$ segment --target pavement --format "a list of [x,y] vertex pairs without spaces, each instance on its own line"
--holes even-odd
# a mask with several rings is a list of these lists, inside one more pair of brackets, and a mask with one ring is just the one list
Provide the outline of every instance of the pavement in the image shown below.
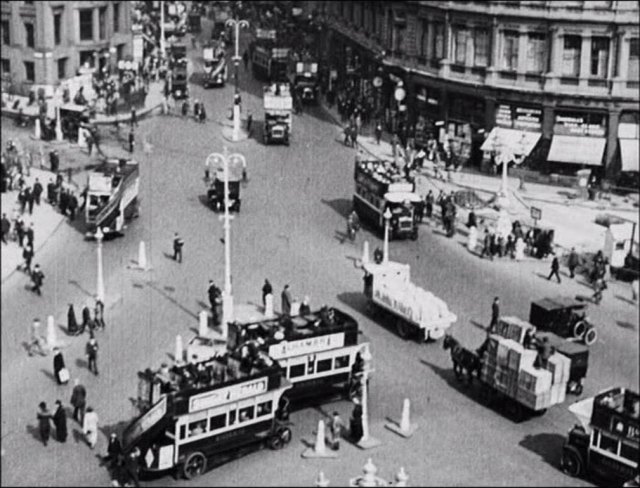
[[[563,439],[575,420],[566,408],[573,398],[526,422],[517,423],[479,402],[477,390],[456,383],[448,353],[438,343],[424,344],[401,340],[383,317],[369,313],[362,292],[362,272],[356,265],[366,239],[372,249],[383,244],[376,233],[364,228],[353,243],[344,242],[345,224],[353,196],[353,150],[343,147],[337,127],[320,107],[294,117],[291,147],[262,145],[261,84],[241,69],[242,105],[256,115],[253,137],[233,145],[222,137],[222,128],[234,87],[207,90],[192,84],[194,95],[203,100],[210,118],[204,125],[179,117],[155,117],[142,121],[139,131],[148,137],[153,151],[140,155],[140,217],[129,224],[123,237],[103,243],[107,330],[98,332],[100,376],[88,373],[84,347],[87,337],[65,337],[67,303],[80,307],[94,295],[96,248],[72,225],[61,225],[40,253],[39,259],[47,277],[40,297],[23,289],[27,279],[16,272],[2,284],[1,373],[2,449],[0,474],[3,486],[107,486],[112,479],[97,457],[105,453],[109,433],[122,431],[136,415],[131,400],[139,389],[136,372],[172,360],[176,334],[186,343],[197,332],[199,312],[207,307],[206,289],[209,278],[221,285],[224,274],[223,224],[206,203],[206,187],[202,179],[206,156],[225,147],[247,156],[248,182],[241,187],[242,211],[234,216],[231,229],[231,256],[234,302],[258,303],[265,276],[277,292],[288,282],[294,296],[310,295],[313,310],[325,302],[352,315],[371,344],[375,371],[370,390],[370,430],[384,444],[372,451],[363,451],[345,441],[336,460],[301,460],[301,454],[312,440],[318,420],[337,410],[346,422],[354,406],[340,399],[292,413],[292,442],[282,451],[261,450],[226,463],[189,482],[164,475],[142,482],[146,486],[310,486],[322,470],[333,486],[345,486],[350,478],[358,476],[370,456],[388,481],[404,465],[411,485],[538,486],[590,486],[590,481],[565,477],[558,465]],[[467,252],[461,234],[447,240],[437,226],[424,223],[418,241],[393,241],[390,246],[391,259],[411,265],[412,280],[442,298],[459,317],[452,332],[471,349],[482,342],[493,296],[500,296],[504,315],[527,316],[531,299],[549,295],[589,293],[581,279],[571,280],[562,274],[562,284],[546,281],[547,263],[480,260]],[[59,336],[66,342],[63,352],[70,373],[87,387],[89,405],[95,407],[101,420],[97,449],[85,446],[79,426],[69,419],[69,440],[64,444],[53,441],[46,448],[40,443],[35,413],[38,402],[69,401],[72,386],[55,384],[51,370],[51,357],[27,357],[23,347],[33,317],[54,316]],[[588,314],[599,327],[600,340],[591,348],[585,396],[612,385],[637,385],[640,373],[637,361],[638,310],[621,283],[612,283],[600,306],[592,306]],[[411,419],[419,428],[411,439],[403,439],[384,428],[387,416],[397,420],[405,397],[411,398]],[[173,232],[179,231],[185,241],[183,263],[170,259]],[[129,264],[137,259],[140,240],[146,242],[150,271],[135,270]]]
[[[594,252],[603,247],[606,228],[596,223],[596,219],[607,214],[626,220],[639,221],[637,195],[627,197],[611,195],[609,200],[590,201],[578,197],[578,191],[557,186],[526,182],[524,190],[520,188],[520,178],[508,177],[508,186],[511,203],[509,213],[512,220],[518,220],[525,225],[534,225],[531,215],[531,207],[542,210],[542,218],[537,225],[555,229],[555,244],[565,251],[573,247],[583,252]],[[417,192],[424,196],[429,189],[435,190],[435,195],[442,189],[445,193],[465,189],[475,191],[483,200],[489,201],[501,187],[501,177],[483,174],[473,171],[449,172],[445,180],[435,177],[435,173],[429,169],[423,169],[417,179]],[[358,137],[357,147],[373,158],[393,160],[393,153],[388,133],[378,145],[374,136],[366,131]],[[342,126],[336,107],[329,108],[326,104],[322,106],[332,118],[336,124]],[[462,230],[466,221],[467,211],[461,209],[458,220],[458,228]],[[489,221],[496,218],[497,212],[483,216]]]

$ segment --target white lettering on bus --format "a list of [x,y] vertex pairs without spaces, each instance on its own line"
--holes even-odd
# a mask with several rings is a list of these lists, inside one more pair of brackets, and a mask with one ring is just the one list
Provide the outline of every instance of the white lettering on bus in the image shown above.
[[297,355],[302,355],[342,347],[344,346],[344,332],[331,334],[288,342],[284,341],[269,347],[269,356],[276,360]]

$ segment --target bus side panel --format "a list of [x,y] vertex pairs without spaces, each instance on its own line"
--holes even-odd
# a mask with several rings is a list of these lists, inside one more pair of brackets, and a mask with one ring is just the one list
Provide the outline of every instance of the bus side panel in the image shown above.
[[380,213],[367,203],[363,201],[361,196],[357,195],[354,195],[353,200],[353,204],[354,208],[360,219],[368,222],[376,228],[380,228]]
[[610,482],[618,481],[621,484],[631,479],[637,475],[637,466],[635,469],[628,465],[624,464],[591,449],[589,451],[589,457],[588,470],[592,473],[597,475]]
[[271,417],[263,421],[248,425],[244,427],[232,429],[225,432],[193,441],[184,443],[178,446],[178,459],[185,458],[190,453],[196,451],[200,451],[208,457],[263,440],[268,436],[273,427],[273,418]]

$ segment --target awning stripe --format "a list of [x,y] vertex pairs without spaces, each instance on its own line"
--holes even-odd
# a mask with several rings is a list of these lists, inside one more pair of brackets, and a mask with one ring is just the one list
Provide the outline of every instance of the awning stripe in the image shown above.
[[607,139],[599,137],[590,137],[555,135],[552,140],[550,150],[547,159],[548,161],[586,165],[598,166],[602,164],[603,155]]
[[622,171],[633,171],[637,172],[640,171],[639,157],[640,147],[640,139],[619,139],[621,154],[621,159]]

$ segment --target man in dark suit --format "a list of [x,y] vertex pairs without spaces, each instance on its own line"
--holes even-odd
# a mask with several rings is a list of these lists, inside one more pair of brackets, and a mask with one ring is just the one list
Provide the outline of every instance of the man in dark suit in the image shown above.
[[291,308],[292,298],[291,293],[288,286],[290,285],[286,284],[281,294],[282,306],[282,311],[283,315],[289,316],[291,312]]
[[67,437],[68,433],[67,428],[67,418],[65,409],[62,405],[60,400],[57,400],[55,404],[56,405],[56,409],[53,415],[53,421],[55,425],[56,429],[56,436],[58,441],[63,443],[66,442]]
[[267,307],[266,306],[266,296],[273,293],[273,289],[268,279],[265,279],[265,282],[262,288],[262,298],[263,306]]
[[489,332],[493,332],[494,329],[497,325],[500,314],[499,297],[495,297],[493,302],[492,305],[492,309],[491,322],[489,328]]

